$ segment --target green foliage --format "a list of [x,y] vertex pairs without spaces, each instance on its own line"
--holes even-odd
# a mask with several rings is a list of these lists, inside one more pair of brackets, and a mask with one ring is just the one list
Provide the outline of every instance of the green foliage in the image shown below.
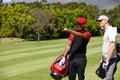
[[[36,8],[34,10],[30,11],[31,16],[33,16],[36,20],[36,22],[33,26],[34,32],[35,30],[38,34],[38,41],[40,41],[41,35],[41,34],[45,32],[46,27],[47,27],[49,22],[48,19],[47,15],[42,9]],[[34,12],[34,13],[33,14],[33,12]]]
[[[91,32],[93,36],[103,35],[102,34],[102,32],[96,21],[96,19],[100,14],[104,14],[109,16],[110,18],[110,23],[118,28],[118,32],[120,32],[120,13],[120,6],[118,6],[113,9],[107,11],[106,9],[102,10],[100,10],[99,11],[98,6],[84,3],[84,2],[79,3],[73,2],[62,4],[60,2],[48,4],[47,2],[46,4],[46,0],[42,0],[42,2],[38,2],[28,3],[22,3],[12,4],[8,6],[0,6],[0,23],[1,21],[0,28],[0,38],[5,37],[15,37],[26,38],[35,40],[37,39],[36,35],[38,34],[38,39],[50,39],[57,38],[68,37],[68,34],[63,32],[62,31],[63,27],[67,27],[71,29],[76,29],[77,23],[76,21],[78,17],[82,16],[86,17],[88,22],[87,21],[86,29]],[[37,10],[34,10],[35,9]]]
[[48,39],[57,38],[59,36],[55,33],[57,32],[57,28],[56,24],[57,20],[57,15],[54,9],[48,9],[50,10],[46,9],[44,11],[46,12],[49,23],[48,21],[48,25],[45,30],[47,31],[44,33],[44,38]]
[[62,31],[63,27],[67,27],[72,29],[76,29],[77,27],[77,22],[76,22],[78,18],[82,16],[83,17],[89,18],[89,16],[86,11],[85,11],[81,9],[78,9],[78,8],[74,10],[64,10],[62,11],[58,9],[57,8],[56,12],[58,16],[57,20],[58,32],[58,33],[63,34],[60,36],[65,37],[67,36],[65,35],[64,34]]
[[102,35],[102,31],[98,24],[95,20],[89,20],[87,21],[86,30],[87,30],[91,32],[92,34],[92,36],[97,36]]
[[0,7],[2,5],[2,1],[4,0],[0,0]]
[[113,24],[115,28],[116,26],[118,29],[118,33],[120,33],[120,18],[116,18],[118,19],[115,19]]
[[119,15],[120,11],[120,5],[116,7],[115,8],[108,11],[108,16],[110,17],[110,21],[112,25],[118,28],[118,32],[120,32],[120,13]]
[[19,37],[23,37],[26,33],[26,35],[30,35],[29,34],[31,30],[31,25],[33,21],[33,19],[29,14],[28,16],[28,12],[30,8],[26,6],[21,5],[17,4],[19,5],[4,7],[2,7],[2,23],[1,30],[2,34],[1,32],[2,36],[1,34],[0,37],[6,37],[10,36]]

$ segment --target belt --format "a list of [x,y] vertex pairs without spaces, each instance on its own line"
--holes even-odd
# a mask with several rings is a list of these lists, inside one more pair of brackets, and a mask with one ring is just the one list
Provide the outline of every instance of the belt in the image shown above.
[[84,53],[81,53],[73,55],[74,58],[86,58],[86,54]]

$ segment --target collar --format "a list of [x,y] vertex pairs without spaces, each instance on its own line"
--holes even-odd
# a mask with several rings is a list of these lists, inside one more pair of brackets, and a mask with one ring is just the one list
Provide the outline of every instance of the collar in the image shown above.
[[112,26],[108,26],[105,30],[106,31],[111,28],[112,28]]
[[82,31],[77,30],[77,32],[81,32],[82,33],[86,32],[86,30],[82,30]]

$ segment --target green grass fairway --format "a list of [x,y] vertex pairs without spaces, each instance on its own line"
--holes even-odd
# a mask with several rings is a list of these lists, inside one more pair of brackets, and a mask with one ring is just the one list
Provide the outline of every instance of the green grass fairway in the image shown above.
[[[67,39],[66,39],[48,40],[39,42],[33,41],[27,42],[29,41],[24,42],[20,41],[14,41],[14,38],[13,41],[4,41],[0,42],[0,80],[53,80],[49,74],[50,74],[50,66],[55,59],[57,57],[61,54],[62,54],[64,50],[67,43]],[[102,41],[102,37],[92,37],[89,44],[88,43],[87,58],[87,65],[85,74],[86,80],[102,80],[96,76],[95,71],[97,68],[99,64],[98,64],[101,58],[101,51]],[[115,75],[115,80],[120,80],[120,63],[118,63],[118,69]],[[63,80],[69,80],[66,78],[68,77],[61,79]]]

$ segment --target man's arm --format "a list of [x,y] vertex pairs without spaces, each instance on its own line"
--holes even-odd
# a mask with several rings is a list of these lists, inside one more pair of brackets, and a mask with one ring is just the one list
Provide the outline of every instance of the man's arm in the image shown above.
[[86,39],[88,39],[87,35],[83,33],[77,32],[73,30],[67,29],[69,28],[64,28],[63,31],[71,33],[76,36]]
[[65,55],[63,56],[66,56],[70,49],[71,45],[71,41],[69,39],[68,42],[66,46],[65,50],[63,54]]
[[105,60],[109,61],[111,58],[113,56],[116,45],[116,43],[112,41],[110,43],[110,47],[108,52],[107,59]]

